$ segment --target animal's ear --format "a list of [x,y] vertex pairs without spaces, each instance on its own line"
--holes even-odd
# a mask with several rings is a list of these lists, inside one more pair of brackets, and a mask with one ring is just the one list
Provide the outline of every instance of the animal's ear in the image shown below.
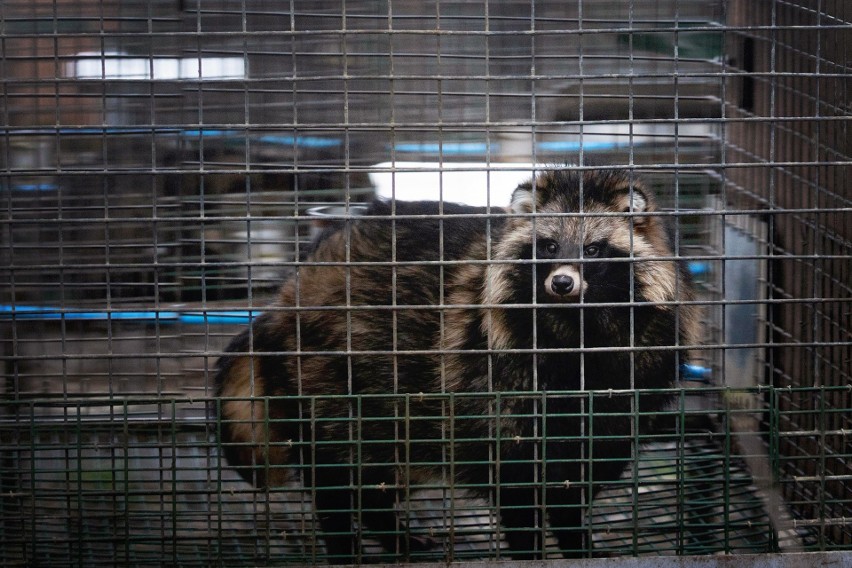
[[[646,213],[654,210],[654,206],[645,189],[639,185],[635,184],[630,186],[624,194],[621,200],[621,211],[625,213]],[[644,215],[633,216],[633,226],[638,227],[647,224],[648,217]]]
[[513,213],[517,213],[521,214],[526,213],[532,213],[534,206],[534,199],[532,183],[529,181],[518,186],[513,193],[510,207]]

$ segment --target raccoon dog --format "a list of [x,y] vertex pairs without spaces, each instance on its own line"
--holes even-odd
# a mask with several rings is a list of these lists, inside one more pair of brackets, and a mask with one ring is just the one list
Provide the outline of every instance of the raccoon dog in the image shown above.
[[283,283],[277,302],[232,342],[218,364],[222,446],[229,461],[249,482],[268,487],[282,486],[293,470],[311,492],[328,553],[338,561],[358,561],[361,551],[358,530],[377,539],[388,552],[406,554],[434,546],[432,538],[414,535],[396,513],[408,492],[434,478],[490,500],[495,505],[513,558],[541,558],[546,529],[555,536],[564,556],[589,554],[583,514],[600,485],[618,478],[633,453],[633,440],[648,429],[650,416],[668,404],[668,394],[643,391],[671,387],[677,375],[681,348],[693,344],[697,316],[691,304],[675,304],[693,299],[688,279],[673,257],[672,244],[651,194],[623,172],[545,171],[515,190],[510,210],[494,216],[479,208],[435,203],[373,203],[366,216],[322,236],[293,276]]

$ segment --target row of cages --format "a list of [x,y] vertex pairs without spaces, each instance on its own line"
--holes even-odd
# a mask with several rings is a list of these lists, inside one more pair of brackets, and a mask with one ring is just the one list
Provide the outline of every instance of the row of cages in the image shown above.
[[[644,175],[667,208],[700,209],[710,207],[709,195],[719,195],[719,174],[694,168],[697,164],[719,162],[719,138],[707,124],[674,135],[674,128],[647,125],[643,133],[590,133],[574,127],[546,134],[511,132],[539,163],[526,163],[496,155],[500,133],[460,134],[434,132],[435,140],[416,132],[419,141],[396,144],[407,151],[393,161],[371,162],[383,154],[369,147],[363,159],[342,158],[342,140],[252,133],[260,139],[283,139],[297,150],[275,144],[251,143],[248,133],[193,132],[172,150],[161,149],[164,156],[151,173],[132,172],[125,175],[89,171],[37,179],[14,175],[6,203],[15,213],[15,230],[8,224],[3,259],[15,269],[10,296],[19,303],[69,302],[102,306],[107,296],[122,302],[199,302],[246,298],[251,292],[274,292],[287,268],[307,249],[313,235],[337,216],[355,214],[374,198],[441,199],[485,205],[492,169],[511,187],[543,168],[577,158],[582,147],[590,160],[603,164],[638,163],[675,163],[675,157],[694,163],[685,172],[649,169]],[[150,133],[102,132],[61,134],[61,142],[72,156],[81,145],[112,143],[138,158],[141,148],[155,144]],[[681,217],[685,244],[699,250],[704,221],[698,215]],[[354,155],[369,135],[348,134],[347,150]],[[51,275],[57,262],[63,266],[62,286],[56,286]],[[493,205],[505,205],[504,189],[493,197]],[[337,148],[334,153],[310,147],[327,144]],[[466,196],[467,183],[477,184]]]
[[[852,13],[842,0],[591,2],[296,2],[286,7],[263,0],[202,2],[37,0],[0,6],[0,107],[6,123],[0,130],[0,338],[4,368],[0,396],[0,560],[12,566],[342,564],[634,556],[744,555],[784,562],[850,562],[852,507],[852,233],[849,28]],[[557,227],[572,257],[557,257],[520,227]],[[529,252],[507,259],[509,227],[534,240]],[[623,250],[585,235],[624,226]],[[658,220],[672,248],[643,250]],[[544,200],[554,188],[570,193],[555,214]],[[655,286],[667,291],[651,313],[645,292]],[[524,289],[510,299],[492,292],[497,283]],[[572,266],[558,294],[550,272]],[[612,211],[595,190],[628,201]],[[667,340],[647,339],[649,319]],[[594,285],[622,292],[596,297]]]

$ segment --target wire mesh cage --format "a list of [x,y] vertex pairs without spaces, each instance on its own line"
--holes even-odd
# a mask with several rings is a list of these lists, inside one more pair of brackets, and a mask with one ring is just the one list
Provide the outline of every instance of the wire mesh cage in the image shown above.
[[529,559],[740,554],[792,563],[808,552],[841,564],[852,562],[852,324],[851,55],[852,6],[844,0],[464,1],[360,1],[10,0],[0,4],[0,153],[3,383],[0,391],[0,559],[10,565],[240,565]]

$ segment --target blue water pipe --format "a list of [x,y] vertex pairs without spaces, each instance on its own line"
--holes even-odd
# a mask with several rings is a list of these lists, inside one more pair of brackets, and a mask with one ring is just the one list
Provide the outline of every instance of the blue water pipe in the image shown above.
[[103,311],[69,311],[61,308],[51,307],[22,305],[2,305],[0,309],[0,319],[30,320],[47,321],[55,320],[76,321],[122,321],[145,322],[167,324],[179,323],[192,324],[247,324],[262,312],[243,310],[200,310],[178,311],[143,311],[125,310]]

